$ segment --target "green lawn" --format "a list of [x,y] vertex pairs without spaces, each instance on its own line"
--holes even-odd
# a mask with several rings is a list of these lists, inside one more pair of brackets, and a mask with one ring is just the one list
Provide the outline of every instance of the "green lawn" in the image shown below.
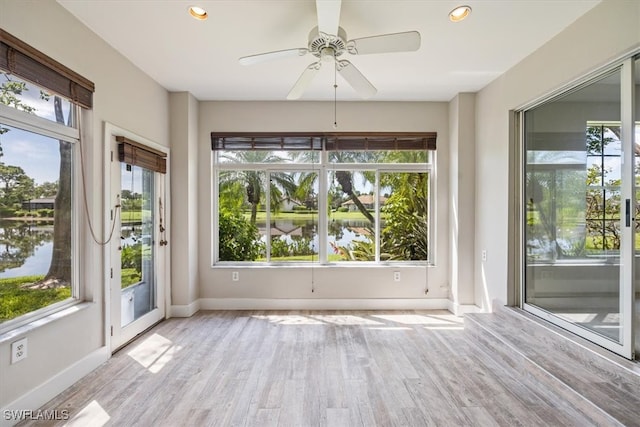
[[39,276],[27,276],[12,278],[0,279],[0,322],[6,321],[66,299],[71,297],[71,289],[66,287],[51,289],[21,289],[21,285],[35,282],[45,277],[41,275]]
[[[132,211],[126,210],[122,210],[120,214],[122,223],[135,222],[140,222],[142,221],[143,211],[137,210]],[[144,211],[145,215],[145,216],[150,217],[150,211],[146,210],[148,211]]]
[[[308,255],[304,256],[300,256],[280,257],[272,257],[270,262],[275,262],[310,261],[318,261],[319,259],[318,255]],[[338,255],[336,254],[331,254],[327,257],[329,262],[335,262],[344,260]],[[258,262],[262,262],[266,261],[266,258],[261,258],[256,260]]]
[[141,274],[137,272],[135,268],[126,268],[121,270],[121,288],[125,288],[131,285],[136,284],[141,281]]

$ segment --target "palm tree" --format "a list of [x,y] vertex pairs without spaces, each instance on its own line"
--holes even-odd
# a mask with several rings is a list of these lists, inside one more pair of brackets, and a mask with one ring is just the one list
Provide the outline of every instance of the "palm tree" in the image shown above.
[[[359,199],[354,189],[353,180],[354,173],[350,171],[336,171],[334,176],[340,186],[341,190],[350,198],[358,209],[372,225],[375,221],[373,217]],[[342,163],[365,163],[374,161],[378,154],[374,152],[360,151],[330,151],[329,162]],[[319,175],[316,171],[315,172],[302,173],[298,176],[296,196],[301,200],[307,200],[315,187]],[[310,156],[315,156],[315,152],[304,151],[292,153],[292,160],[310,159]],[[365,173],[362,173],[364,179],[371,182],[373,178]]]
[[[258,206],[263,198],[263,193],[265,186],[265,182],[267,175],[265,171],[247,170],[230,170],[224,171],[220,174],[220,194],[229,196],[230,194],[237,193],[237,183],[241,182],[246,193],[246,199],[251,207],[251,215],[250,219],[251,225],[256,223]],[[257,163],[261,164],[268,163],[279,163],[286,160],[268,151],[237,151],[220,154],[220,157],[232,163],[244,164]],[[270,194],[272,202],[282,200],[283,196],[293,196],[296,192],[297,187],[293,179],[293,175],[285,172],[272,172],[269,174],[270,180]],[[272,203],[270,207],[274,210],[278,208],[278,203]]]

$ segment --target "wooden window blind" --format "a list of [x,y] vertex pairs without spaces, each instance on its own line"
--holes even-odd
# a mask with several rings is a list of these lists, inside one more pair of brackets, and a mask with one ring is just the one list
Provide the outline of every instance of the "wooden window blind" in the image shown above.
[[93,94],[95,90],[94,83],[85,78],[5,31],[0,28],[0,69],[27,81],[35,84],[62,96],[68,99],[72,102],[85,108],[92,108]]
[[219,150],[242,151],[253,150],[276,151],[297,151],[318,150],[322,150],[322,134],[298,133],[245,133],[241,132],[233,133],[225,133],[211,132],[212,144],[212,150]]
[[277,132],[263,133],[237,133],[211,132],[212,150],[267,150],[272,151],[321,150],[323,146],[327,150],[331,151],[382,150],[436,150],[437,132],[349,132],[327,133],[281,133]]
[[116,141],[119,143],[118,146],[119,161],[128,164],[137,166],[160,173],[166,173],[166,153],[153,149],[122,136],[116,136]]

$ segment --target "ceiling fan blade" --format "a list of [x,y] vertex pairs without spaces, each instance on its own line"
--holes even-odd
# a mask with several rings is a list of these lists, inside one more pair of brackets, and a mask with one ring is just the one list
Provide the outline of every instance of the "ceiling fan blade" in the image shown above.
[[341,5],[341,0],[316,0],[316,5],[318,20],[318,32],[336,36],[338,33]]
[[300,98],[318,72],[321,66],[321,62],[315,62],[308,66],[303,72],[288,94],[286,99],[291,100]]
[[239,58],[240,64],[245,65],[251,65],[259,63],[268,61],[293,57],[303,56],[309,52],[307,48],[296,48],[292,49],[289,49],[269,52],[247,56]]
[[341,60],[336,63],[338,72],[352,87],[362,98],[366,99],[376,94],[377,90],[355,66],[347,60]]
[[410,32],[393,33],[350,40],[347,44],[347,49],[350,54],[360,55],[380,53],[401,52],[414,51],[419,49],[421,41],[420,33],[416,31],[408,31]]

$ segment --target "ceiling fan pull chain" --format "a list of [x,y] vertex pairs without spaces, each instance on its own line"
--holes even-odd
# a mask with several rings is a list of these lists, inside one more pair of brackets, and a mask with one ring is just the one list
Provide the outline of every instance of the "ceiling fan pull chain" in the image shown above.
[[338,125],[337,124],[337,71],[338,63],[337,63],[335,51],[334,52],[334,126],[333,124],[334,129],[337,129]]

